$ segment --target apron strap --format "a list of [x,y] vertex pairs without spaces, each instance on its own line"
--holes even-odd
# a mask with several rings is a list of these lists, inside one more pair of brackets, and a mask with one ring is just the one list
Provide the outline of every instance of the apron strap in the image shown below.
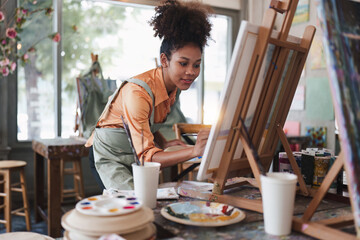
[[126,81],[133,83],[134,83],[144,88],[148,93],[152,99],[153,104],[153,108],[151,113],[150,122],[150,126],[154,124],[154,118],[155,102],[154,97],[152,92],[150,88],[147,83],[141,80],[137,79],[129,79]]
[[104,109],[97,122],[102,118],[108,113],[108,109],[111,104],[115,98],[119,93],[121,88],[128,82],[130,82],[138,85],[144,88],[150,96],[152,99],[153,104],[153,108],[151,114],[150,121],[149,119],[150,126],[153,125],[154,121],[154,113],[155,103],[154,96],[148,84],[141,80],[137,79],[126,79],[128,80],[124,80],[118,88],[110,97]]

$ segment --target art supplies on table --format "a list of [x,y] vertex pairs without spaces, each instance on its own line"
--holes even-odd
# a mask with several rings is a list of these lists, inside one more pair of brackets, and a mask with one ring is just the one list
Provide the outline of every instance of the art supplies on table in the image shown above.
[[[325,176],[329,169],[330,164],[330,160],[333,156],[332,150],[326,149],[312,148],[308,148],[299,152],[293,152],[293,155],[300,170],[305,183],[308,187],[318,188],[322,182]],[[287,172],[294,173],[288,157],[286,152],[279,152],[279,172]]]
[[87,215],[100,216],[108,216],[117,215],[128,214],[137,210],[141,208],[142,204],[136,197],[123,194],[119,194],[115,196],[105,195],[99,195],[86,198],[80,201],[76,205],[76,210],[83,214]]
[[330,160],[333,156],[333,152],[329,149],[321,148],[323,149],[315,148],[308,148],[302,151],[302,162],[304,170],[304,179],[306,183],[312,186],[312,188],[319,188],[325,177],[329,169],[330,164]]
[[[168,187],[164,188],[158,188],[157,191],[157,198],[158,200],[175,199],[179,199],[179,196],[176,191],[174,187]],[[122,195],[126,194],[125,195],[136,197],[135,196],[134,190],[120,190],[111,188],[109,189],[104,189],[103,191],[103,195],[112,196],[116,197],[117,196]]]
[[[279,172],[287,172],[294,173],[294,172],[291,165],[286,152],[280,152],[279,155]],[[294,157],[301,172],[301,152],[293,152]]]
[[61,220],[61,224],[65,230],[64,237],[65,240],[77,240],[81,239],[92,240],[96,240],[105,235],[116,234],[128,240],[132,239],[136,240],[141,239],[145,240],[148,239],[155,238],[156,234],[156,228],[153,223],[154,219],[154,215],[152,210],[144,205],[133,196],[124,194],[118,194],[116,197],[108,195],[99,195],[86,198],[78,202],[75,208],[64,214]]
[[163,183],[159,185],[159,189],[164,189],[168,188],[173,189],[177,194],[178,195],[186,197],[192,197],[194,196],[190,194],[193,192],[204,192],[205,195],[201,198],[199,199],[208,199],[210,192],[213,187],[213,183],[202,182],[194,181],[189,181],[185,180],[187,181],[175,182],[169,182]]
[[302,165],[301,173],[307,186],[311,186],[313,181],[314,171],[314,162],[315,152],[309,151],[302,151],[301,160],[301,167]]
[[179,199],[179,196],[176,191],[175,188],[162,188],[157,190],[157,198],[158,200],[165,199]]
[[[168,186],[173,186],[176,190],[179,195],[184,197],[188,197],[195,198],[203,200],[208,200],[211,196],[212,195],[211,191],[214,187],[213,183],[204,182],[190,181],[181,181],[183,182],[178,182],[166,183],[159,185],[163,187]],[[236,184],[244,183],[245,182],[255,187],[258,187],[256,180],[253,178],[240,177],[236,177],[234,178],[228,179],[225,185],[228,186]]]
[[224,226],[232,224],[237,223],[243,220],[246,216],[244,212],[232,206],[225,204],[213,202],[203,201],[191,201],[189,202],[179,202],[168,205],[161,210],[161,215],[167,219],[175,222],[187,225],[199,226],[204,227],[213,227]]
[[180,196],[193,198],[205,200],[210,199],[211,195],[212,195],[210,190],[203,190],[191,188],[181,187],[179,187],[177,191]]
[[315,156],[314,159],[314,170],[313,183],[312,187],[315,188],[319,188],[324,179],[329,168],[329,165],[331,156]]

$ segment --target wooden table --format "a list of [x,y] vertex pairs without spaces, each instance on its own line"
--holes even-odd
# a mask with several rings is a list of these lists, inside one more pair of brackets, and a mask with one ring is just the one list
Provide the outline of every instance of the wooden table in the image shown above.
[[[38,222],[42,218],[47,221],[48,229],[48,235],[55,238],[62,236],[61,219],[62,214],[61,207],[61,190],[62,184],[60,180],[60,160],[68,158],[76,159],[77,157],[80,162],[82,157],[88,156],[88,150],[84,145],[86,140],[75,138],[56,138],[52,139],[39,139],[33,140],[32,145],[34,152],[34,180],[35,178],[34,186],[35,196],[34,200],[35,214],[35,221]],[[45,203],[45,169],[47,173],[47,205]],[[44,168],[46,159],[47,165],[47,169]],[[47,215],[45,212],[46,205],[47,207]]]
[[[263,215],[260,213],[242,209],[246,213],[246,218],[242,221],[238,223],[221,227],[199,227],[186,225],[173,222],[165,218],[161,214],[161,209],[171,203],[189,201],[197,201],[196,199],[182,196],[177,200],[157,200],[157,206],[154,210],[155,220],[154,222],[157,227],[157,239],[206,239],[210,240],[225,239],[252,239],[275,240],[287,239],[288,240],[314,240],[314,238],[292,230],[291,234],[285,237],[277,236],[273,236],[265,233],[264,228]],[[349,200],[344,199],[344,202],[338,200],[344,198],[340,198],[336,201],[328,198],[322,201],[312,219],[316,221],[335,217],[352,215],[352,211],[350,205]],[[230,191],[232,195],[240,196],[251,199],[261,199],[261,195],[258,189],[251,187],[244,186]],[[312,198],[299,195],[298,194],[295,201],[294,216],[301,217],[305,211]],[[355,230],[353,226],[343,228],[349,233],[355,234]],[[160,187],[169,187],[178,185],[178,183],[173,184],[165,183]]]

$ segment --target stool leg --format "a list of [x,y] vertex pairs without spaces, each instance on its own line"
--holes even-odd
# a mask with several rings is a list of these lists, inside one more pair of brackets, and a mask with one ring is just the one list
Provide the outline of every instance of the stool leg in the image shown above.
[[28,200],[27,197],[26,183],[25,178],[25,174],[24,169],[23,167],[20,171],[20,181],[22,190],[23,202],[25,216],[26,226],[27,231],[31,231],[30,217],[29,206]]
[[76,182],[74,176],[74,185],[77,185],[76,190],[76,197],[78,200],[82,200],[84,197],[84,186],[82,174],[81,157],[74,162],[74,166],[76,174]]
[[164,183],[164,175],[162,170],[160,170],[159,175],[159,181],[160,183]]
[[189,181],[193,181],[194,180],[193,177],[193,171],[190,171],[188,175]]
[[65,201],[64,200],[64,173],[65,163],[63,159],[60,159],[60,185],[61,183],[60,190],[61,202]]
[[11,187],[10,176],[10,172],[9,170],[5,170],[4,172],[3,170],[4,182],[4,192],[6,196],[5,197],[4,202],[5,206],[4,211],[4,216],[6,223],[6,230],[7,232],[11,232]]
[[[182,173],[184,169],[184,167],[182,163],[181,163],[177,165],[178,167],[178,175]],[[179,179],[178,182],[182,182],[182,179]]]
[[79,183],[78,178],[79,180],[79,175],[77,174],[79,174],[78,170],[79,172],[77,161],[75,158],[71,163],[72,165],[73,170],[74,168],[73,179],[73,185],[75,194],[75,198],[76,200],[80,200],[79,187]]

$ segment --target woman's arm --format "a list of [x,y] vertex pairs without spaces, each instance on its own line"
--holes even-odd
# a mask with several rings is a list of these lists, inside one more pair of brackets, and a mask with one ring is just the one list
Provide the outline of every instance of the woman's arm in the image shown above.
[[161,168],[172,166],[177,164],[188,160],[193,158],[202,156],[205,148],[206,144],[210,131],[210,129],[201,129],[197,137],[196,144],[192,147],[188,147],[181,150],[170,152],[159,152],[155,153],[152,157],[152,161],[161,163]]
[[153,134],[154,136],[154,141],[161,147],[159,148],[165,149],[172,146],[179,145],[184,146],[188,146],[185,143],[178,139],[176,139],[168,141],[167,142],[166,138],[158,131]]
[[164,136],[158,131],[153,134],[155,143],[159,146],[159,147],[164,149],[164,147],[167,141],[166,140]]

